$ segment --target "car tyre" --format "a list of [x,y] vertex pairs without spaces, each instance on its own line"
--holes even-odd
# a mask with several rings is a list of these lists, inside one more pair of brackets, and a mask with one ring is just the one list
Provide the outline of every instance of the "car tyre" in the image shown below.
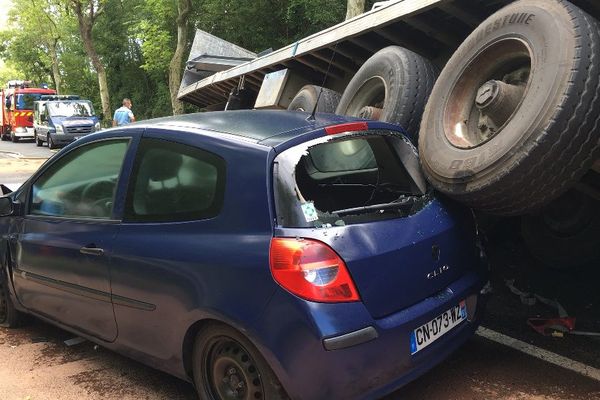
[[307,112],[311,114],[317,103],[316,112],[325,113],[335,113],[337,107],[341,98],[341,94],[333,90],[314,85],[305,85],[294,97],[287,109],[289,110]]
[[205,400],[224,399],[247,399],[282,400],[288,398],[277,378],[267,363],[252,343],[239,332],[228,326],[218,323],[210,323],[197,334],[193,352],[193,377],[200,399]]
[[16,328],[22,325],[23,317],[22,313],[15,309],[14,305],[10,297],[8,280],[4,271],[0,271],[0,327],[11,328]]
[[419,139],[421,162],[426,176],[436,189],[472,207],[497,215],[521,215],[540,208],[572,187],[588,170],[600,153],[600,36],[598,22],[570,2],[559,0],[523,0],[514,2],[489,17],[468,37],[448,61],[435,85],[424,112]]
[[52,137],[48,132],[47,136],[48,146],[49,149],[56,149],[57,147],[57,145],[56,144],[52,138]]
[[11,140],[13,143],[17,143],[19,141],[19,137],[16,136],[14,132],[11,131],[10,136]]
[[366,61],[353,77],[343,93],[335,114],[354,116],[396,123],[403,127],[408,133],[412,139],[416,141],[423,111],[437,76],[437,71],[429,60],[409,50],[396,46],[389,46],[377,52]]
[[34,135],[36,146],[39,147],[43,146],[43,140],[40,139],[37,133],[37,131],[34,131]]

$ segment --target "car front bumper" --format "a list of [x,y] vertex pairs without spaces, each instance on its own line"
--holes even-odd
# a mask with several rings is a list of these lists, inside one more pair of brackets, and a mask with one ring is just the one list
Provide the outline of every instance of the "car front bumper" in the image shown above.
[[22,139],[33,139],[34,137],[34,128],[32,127],[26,127],[25,129],[21,129],[13,131],[14,136],[19,138]]

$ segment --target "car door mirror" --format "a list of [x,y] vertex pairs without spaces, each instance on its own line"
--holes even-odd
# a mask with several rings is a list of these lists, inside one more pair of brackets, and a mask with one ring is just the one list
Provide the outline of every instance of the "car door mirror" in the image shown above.
[[0,216],[9,216],[14,214],[15,208],[12,199],[8,197],[0,197]]

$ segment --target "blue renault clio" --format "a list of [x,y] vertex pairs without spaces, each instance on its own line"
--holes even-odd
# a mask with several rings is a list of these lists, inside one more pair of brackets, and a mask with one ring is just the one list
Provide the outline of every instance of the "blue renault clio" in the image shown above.
[[0,198],[0,325],[13,328],[25,312],[195,384],[201,399],[348,399],[381,397],[421,375],[460,347],[474,332],[481,318],[483,305],[481,291],[487,279],[471,211],[434,194],[422,176],[416,149],[397,125],[331,115],[281,111],[234,111],[196,114],[148,121],[85,136],[49,159],[22,187]]

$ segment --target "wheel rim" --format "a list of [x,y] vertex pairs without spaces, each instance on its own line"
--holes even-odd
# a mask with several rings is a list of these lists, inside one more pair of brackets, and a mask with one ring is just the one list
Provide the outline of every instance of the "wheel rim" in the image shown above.
[[504,39],[491,45],[479,53],[465,69],[461,74],[451,91],[444,109],[443,119],[445,136],[452,145],[458,148],[465,149],[474,148],[487,142],[501,133],[519,108],[527,92],[529,85],[532,66],[531,52],[528,46],[524,41],[517,39]]
[[383,78],[378,76],[375,76],[365,81],[355,94],[351,101],[350,101],[344,114],[347,115],[377,120],[381,119],[387,97],[389,91]]
[[212,398],[227,400],[247,400],[264,398],[264,386],[258,369],[255,362],[246,349],[238,342],[228,337],[218,337],[211,340],[207,347],[204,359],[204,378]]

